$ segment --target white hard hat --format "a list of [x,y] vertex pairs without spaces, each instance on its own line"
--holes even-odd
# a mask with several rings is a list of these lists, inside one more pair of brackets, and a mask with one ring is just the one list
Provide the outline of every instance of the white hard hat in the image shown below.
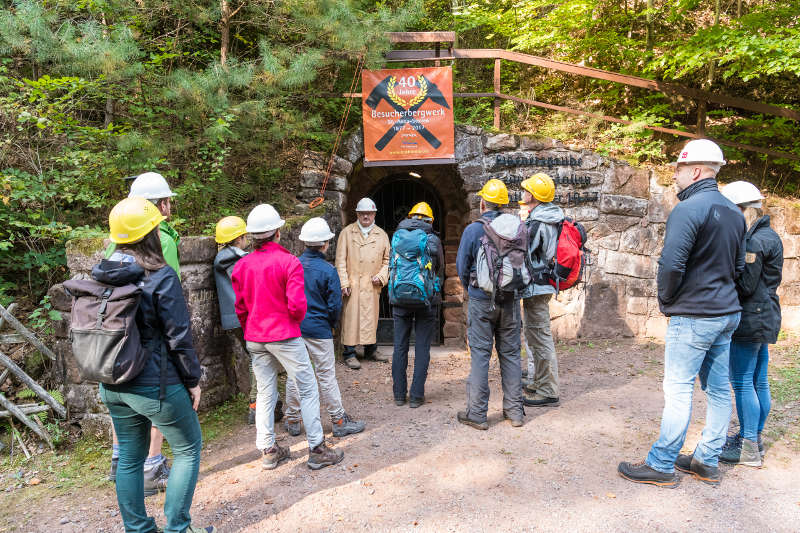
[[320,245],[331,239],[335,236],[328,224],[322,217],[316,217],[310,219],[303,225],[299,236],[299,240],[312,245]]
[[677,162],[671,163],[672,167],[682,163],[709,163],[722,166],[726,164],[722,151],[718,145],[709,139],[695,139],[688,142],[683,148],[680,153]]
[[276,230],[285,224],[285,220],[281,219],[274,207],[268,204],[260,204],[251,210],[247,218],[246,230],[250,233],[255,234],[268,232]]
[[355,211],[358,212],[377,212],[377,207],[373,200],[365,197],[360,200],[357,205]]
[[172,192],[165,179],[162,175],[156,172],[146,172],[138,176],[133,182],[129,193],[129,197],[142,197],[149,200],[153,200],[175,196],[175,193]]
[[745,207],[756,207],[760,208],[762,204],[761,201],[765,198],[756,186],[746,181],[735,181],[722,188],[721,193],[733,203],[737,205],[742,205],[746,204]]

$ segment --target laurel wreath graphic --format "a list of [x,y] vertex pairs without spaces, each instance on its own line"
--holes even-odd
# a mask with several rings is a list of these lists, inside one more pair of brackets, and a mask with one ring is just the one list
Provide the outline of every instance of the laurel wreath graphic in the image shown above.
[[427,97],[428,86],[424,77],[421,75],[416,78],[419,85],[419,91],[417,95],[407,102],[395,92],[394,88],[396,84],[396,77],[391,77],[387,86],[387,94],[392,101],[402,107],[411,107],[423,101]]

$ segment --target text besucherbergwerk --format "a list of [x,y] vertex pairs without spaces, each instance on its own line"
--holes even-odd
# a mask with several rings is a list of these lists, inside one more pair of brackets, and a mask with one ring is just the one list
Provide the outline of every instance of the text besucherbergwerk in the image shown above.
[[445,116],[445,109],[436,109],[434,110],[417,110],[413,111],[409,110],[399,111],[392,111],[386,112],[371,110],[371,118],[395,118],[412,117]]

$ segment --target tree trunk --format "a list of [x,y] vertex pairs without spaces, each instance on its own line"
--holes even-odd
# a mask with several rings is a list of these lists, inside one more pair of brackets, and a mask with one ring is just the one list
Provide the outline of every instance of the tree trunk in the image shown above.
[[228,0],[221,0],[220,8],[221,10],[220,29],[221,33],[220,40],[220,63],[223,67],[225,66],[229,49],[230,29],[230,16],[231,18],[230,6]]
[[646,9],[647,9],[646,18],[646,46],[648,50],[652,50],[653,46],[653,36],[654,32],[653,25],[653,21],[654,17],[652,12],[654,8],[654,0],[647,0],[647,4]]

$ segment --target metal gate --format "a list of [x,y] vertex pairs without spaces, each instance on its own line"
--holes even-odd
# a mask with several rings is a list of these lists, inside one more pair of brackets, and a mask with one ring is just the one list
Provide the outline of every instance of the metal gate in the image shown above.
[[[413,177],[406,173],[402,173],[387,177],[378,184],[370,196],[377,204],[376,224],[387,232],[390,240],[400,222],[407,217],[408,212],[416,203],[424,201],[430,205],[434,214],[433,228],[444,243],[444,214],[441,200],[433,187],[422,179]],[[385,345],[392,345],[394,328],[391,308],[388,297],[388,291],[385,287],[381,293],[377,337],[377,343]],[[432,340],[432,345],[439,345],[441,341],[442,312],[440,307]],[[414,342],[414,334],[412,330],[411,341]]]

